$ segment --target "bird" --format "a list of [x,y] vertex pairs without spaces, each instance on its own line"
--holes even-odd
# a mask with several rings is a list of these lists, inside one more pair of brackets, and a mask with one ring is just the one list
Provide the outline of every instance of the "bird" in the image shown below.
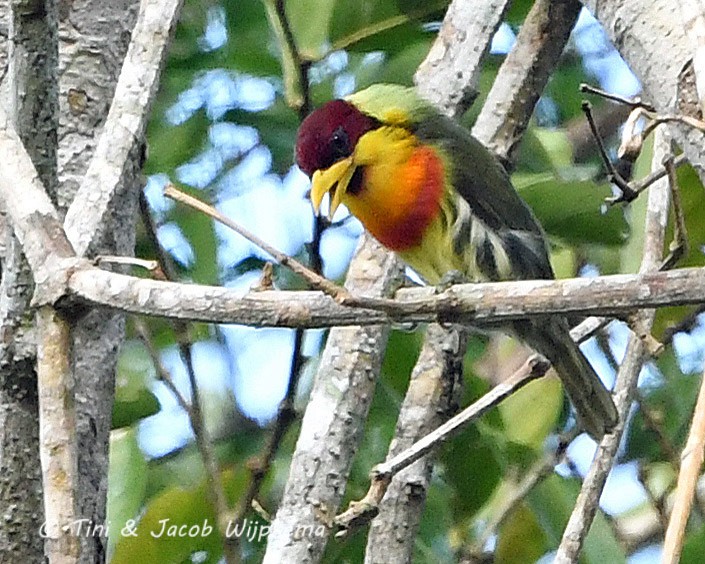
[[[310,198],[316,215],[328,194],[330,219],[342,203],[385,248],[394,252],[428,284],[438,285],[458,274],[468,282],[554,279],[547,239],[535,215],[514,189],[507,171],[493,154],[464,127],[438,111],[432,104],[422,98],[414,88],[393,84],[375,84],[344,98],[332,100],[311,112],[302,122],[296,136],[295,157],[299,169],[311,179]],[[552,315],[512,321],[498,329],[513,335],[547,358],[555,369],[576,412],[578,425],[597,441],[616,426],[618,414],[609,391],[571,337],[565,316]]]

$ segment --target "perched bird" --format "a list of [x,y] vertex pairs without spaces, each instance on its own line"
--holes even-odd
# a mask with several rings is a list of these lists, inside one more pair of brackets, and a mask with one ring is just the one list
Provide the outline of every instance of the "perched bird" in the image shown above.
[[[301,170],[312,178],[311,199],[317,214],[325,194],[330,194],[330,218],[343,203],[377,240],[397,255],[430,284],[438,284],[450,273],[458,272],[470,281],[495,281],[554,278],[544,234],[535,216],[513,188],[508,175],[491,153],[464,128],[441,114],[411,88],[380,83],[340,100],[333,100],[313,112],[302,122],[296,141],[296,161]],[[617,413],[611,396],[570,336],[568,322],[558,315],[511,322],[505,329],[551,360],[577,412],[579,423],[597,441],[617,423]]]

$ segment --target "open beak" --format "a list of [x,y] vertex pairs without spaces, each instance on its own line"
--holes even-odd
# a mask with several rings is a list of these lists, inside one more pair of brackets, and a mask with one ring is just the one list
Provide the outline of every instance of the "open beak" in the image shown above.
[[325,194],[331,192],[329,211],[328,215],[331,220],[340,204],[354,173],[356,167],[353,163],[352,157],[348,157],[331,165],[328,169],[315,171],[312,177],[312,183],[310,195],[314,210],[314,212],[318,215],[323,198]]

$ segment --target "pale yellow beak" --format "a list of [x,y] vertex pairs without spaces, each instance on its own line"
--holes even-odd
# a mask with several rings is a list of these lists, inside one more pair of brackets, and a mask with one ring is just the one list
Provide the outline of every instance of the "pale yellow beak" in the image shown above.
[[326,194],[332,191],[328,216],[331,221],[340,204],[355,171],[355,167],[352,156],[332,164],[328,169],[315,171],[312,177],[312,183],[310,196],[313,206],[314,212],[318,215],[323,198]]

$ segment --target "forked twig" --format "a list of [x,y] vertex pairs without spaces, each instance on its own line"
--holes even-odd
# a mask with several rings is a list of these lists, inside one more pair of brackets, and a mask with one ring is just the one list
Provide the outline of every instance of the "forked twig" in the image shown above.
[[609,100],[634,108],[643,108],[648,111],[655,112],[655,108],[650,104],[641,100],[639,97],[633,97],[629,98],[614,94],[582,82],[579,87],[580,92],[585,93],[594,94]]
[[592,107],[589,102],[583,101],[581,107],[586,116],[592,133],[597,143],[599,152],[607,173],[608,180],[616,185],[621,191],[621,195],[620,200],[631,201],[636,198],[638,194],[636,194],[630,185],[615,168],[607,154],[605,147],[592,114]]

